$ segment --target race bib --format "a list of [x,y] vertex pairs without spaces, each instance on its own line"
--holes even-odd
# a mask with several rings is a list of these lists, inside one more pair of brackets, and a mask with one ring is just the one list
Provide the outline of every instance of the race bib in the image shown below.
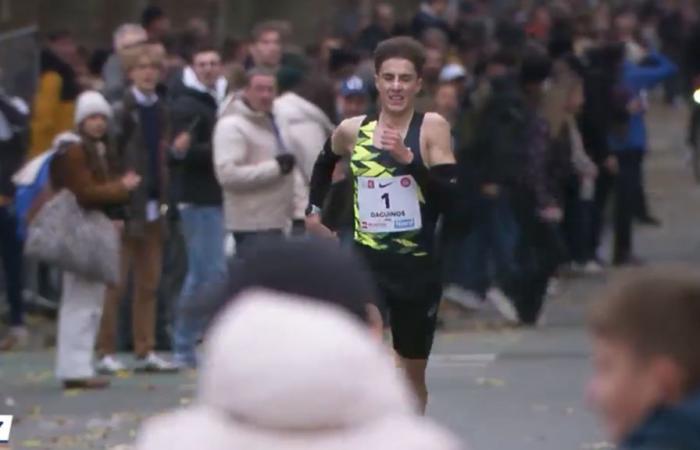
[[419,230],[422,226],[421,215],[417,185],[412,176],[397,176],[384,178],[358,177],[358,197],[359,223],[361,231],[371,233],[392,233]]

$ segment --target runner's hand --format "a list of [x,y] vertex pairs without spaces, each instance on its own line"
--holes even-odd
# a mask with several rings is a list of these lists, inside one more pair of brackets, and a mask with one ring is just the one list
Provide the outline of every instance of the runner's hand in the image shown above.
[[394,127],[387,125],[385,129],[381,132],[380,143],[382,148],[390,153],[391,155],[398,163],[406,165],[412,163],[414,157],[413,152],[405,146],[403,137],[402,137],[400,132]]
[[337,239],[337,235],[333,232],[321,222],[321,218],[319,214],[309,214],[305,219],[305,224],[306,232],[313,236],[321,238],[330,239]]

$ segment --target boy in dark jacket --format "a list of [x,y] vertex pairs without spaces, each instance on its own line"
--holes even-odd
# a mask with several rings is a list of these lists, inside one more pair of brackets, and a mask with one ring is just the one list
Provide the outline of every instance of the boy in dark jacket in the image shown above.
[[622,450],[692,450],[700,448],[700,353],[696,344],[700,339],[700,275],[690,270],[680,268],[668,268],[639,272],[611,288],[593,308],[590,318],[590,328],[593,338],[593,356],[594,372],[588,387],[589,396],[599,413],[609,433]]

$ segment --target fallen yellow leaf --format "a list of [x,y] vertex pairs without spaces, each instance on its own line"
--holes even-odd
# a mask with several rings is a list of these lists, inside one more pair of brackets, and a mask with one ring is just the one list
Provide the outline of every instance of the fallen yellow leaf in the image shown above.
[[502,387],[506,385],[505,381],[500,379],[494,378],[485,378],[481,377],[476,380],[476,381],[479,386],[494,387]]
[[69,389],[64,391],[64,397],[76,397],[82,393],[84,391],[81,389]]

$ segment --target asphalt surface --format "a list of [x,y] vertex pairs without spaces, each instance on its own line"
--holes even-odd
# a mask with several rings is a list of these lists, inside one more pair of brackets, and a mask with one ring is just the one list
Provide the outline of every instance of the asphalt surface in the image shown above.
[[[584,325],[586,307],[615,270],[603,276],[563,281],[561,292],[546,305],[547,323],[538,329],[526,330],[504,327],[492,309],[471,318],[450,312],[445,319],[449,329],[440,333],[429,370],[430,403],[428,414],[463,438],[476,450],[574,450],[611,448],[584,399],[584,388],[589,369],[589,346]],[[191,402],[197,380],[194,372],[175,375],[144,375],[128,374],[115,378],[111,389],[102,392],[62,391],[52,376],[53,352],[44,351],[0,355],[0,414],[15,414],[11,449],[125,449],[132,442],[143,419],[159,412]],[[693,183],[682,148],[686,120],[683,111],[657,106],[650,115],[652,151],[648,163],[648,189],[653,210],[665,223],[660,229],[639,228],[637,243],[638,253],[652,264],[679,262],[694,264],[699,263],[700,235],[698,231],[700,191]]]

